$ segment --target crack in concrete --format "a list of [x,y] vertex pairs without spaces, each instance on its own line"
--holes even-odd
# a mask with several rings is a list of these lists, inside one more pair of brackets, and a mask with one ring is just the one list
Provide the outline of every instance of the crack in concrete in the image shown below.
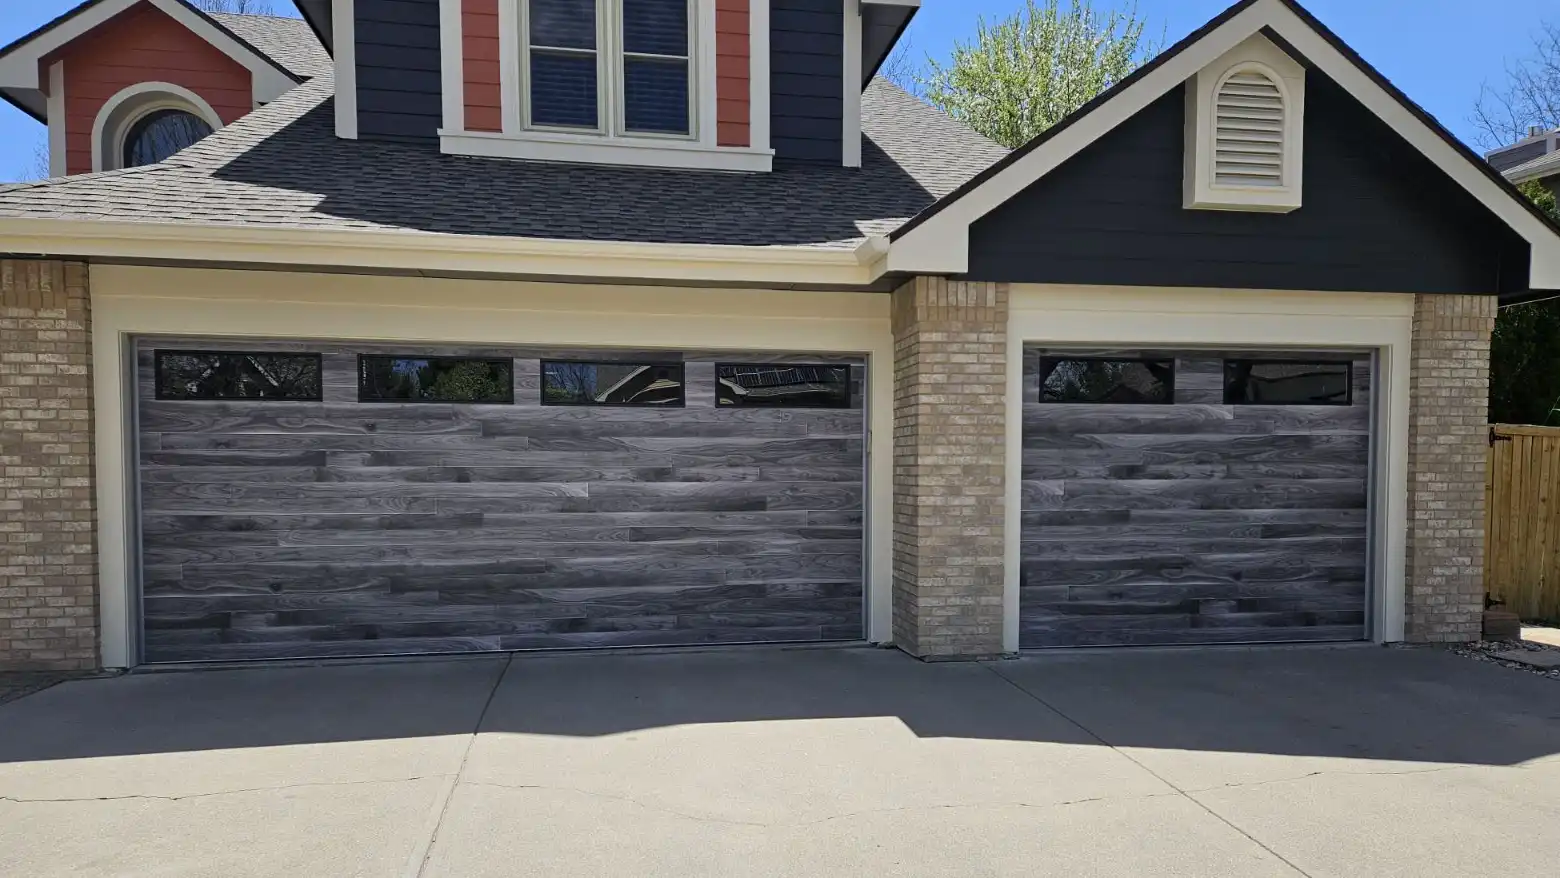
[[445,773],[401,778],[345,781],[308,782],[205,792],[171,796],[150,794],[130,794],[114,796],[39,798],[0,795],[0,801],[18,804],[79,803],[141,800],[176,802],[197,799],[263,792],[273,792],[304,788],[394,784],[449,777]]
[[806,821],[762,821],[740,820],[687,812],[658,802],[652,802],[633,797],[580,788],[530,784],[509,784],[495,781],[460,781],[465,786],[578,794],[587,797],[620,802],[647,810],[666,814],[696,822],[762,828],[804,828],[871,815],[938,811],[999,809],[1046,809],[1109,801],[1122,801],[1177,797],[1177,792],[1155,793],[1137,795],[1092,797],[1058,802],[1031,803],[1027,802],[988,802],[924,805],[857,810]]
[[1319,777],[1333,776],[1374,777],[1387,777],[1430,774],[1474,768],[1483,769],[1501,766],[1450,765],[1433,768],[1415,769],[1396,771],[1355,771],[1323,769],[1301,775],[1263,780],[1221,784],[1209,787],[1184,790],[1188,795],[1193,794],[1303,781]]

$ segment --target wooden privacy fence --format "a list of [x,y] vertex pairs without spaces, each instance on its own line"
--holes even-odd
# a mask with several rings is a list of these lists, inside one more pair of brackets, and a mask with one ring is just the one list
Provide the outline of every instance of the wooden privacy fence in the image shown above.
[[1560,620],[1560,428],[1525,426],[1497,425],[1491,426],[1487,490],[1485,582],[1487,592],[1525,619]]

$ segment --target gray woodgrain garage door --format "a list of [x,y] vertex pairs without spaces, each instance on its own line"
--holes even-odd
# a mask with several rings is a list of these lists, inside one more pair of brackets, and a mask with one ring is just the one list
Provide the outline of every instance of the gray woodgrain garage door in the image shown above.
[[[138,429],[144,659],[153,662],[589,647],[860,639],[863,632],[863,361],[826,356],[486,349],[143,338],[138,344]],[[476,399],[482,403],[404,402],[407,396]]]
[[1023,523],[1020,645],[1026,647],[1342,640],[1362,639],[1366,633],[1368,475],[1371,450],[1371,359],[1364,355],[1282,352],[1067,351],[1026,349],[1023,442]]

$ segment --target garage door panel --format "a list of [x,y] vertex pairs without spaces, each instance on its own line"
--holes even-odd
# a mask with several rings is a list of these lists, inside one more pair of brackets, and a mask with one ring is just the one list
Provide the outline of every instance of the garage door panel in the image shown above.
[[[858,638],[862,635],[865,367],[849,358],[804,354],[718,357],[690,363],[682,353],[581,351],[159,339],[140,343],[139,463],[143,534],[143,607],[152,661],[528,648]],[[189,350],[319,353],[323,400],[154,400],[155,348]],[[509,357],[515,388],[514,405],[358,401],[358,355]],[[542,358],[625,363],[684,361],[685,406],[542,406]],[[716,362],[848,363],[855,393],[849,410],[716,406]]]
[[1366,506],[1367,494],[1360,480],[1336,479],[1255,479],[1221,478],[1216,475],[1207,479],[1159,480],[1074,480],[1023,483],[1023,495],[1027,505],[1032,497],[1034,509],[1093,510],[1128,509],[1175,509],[1198,510],[1299,508],[1316,509],[1362,509]]

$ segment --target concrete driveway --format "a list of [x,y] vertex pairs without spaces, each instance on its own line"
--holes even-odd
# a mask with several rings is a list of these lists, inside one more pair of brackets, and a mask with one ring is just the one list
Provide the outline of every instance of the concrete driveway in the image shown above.
[[1356,875],[1551,874],[1560,855],[1560,689],[1552,681],[1431,651],[1347,648],[1069,654],[982,665],[924,665],[892,651],[768,650],[650,655],[567,655],[148,674],[69,683],[0,707],[0,876],[615,876]]

